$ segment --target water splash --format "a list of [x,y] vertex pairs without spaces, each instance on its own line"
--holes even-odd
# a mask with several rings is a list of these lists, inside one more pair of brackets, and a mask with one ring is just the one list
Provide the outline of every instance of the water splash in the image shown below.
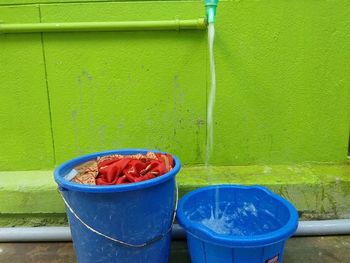
[[213,23],[208,24],[208,44],[209,48],[210,66],[210,80],[211,82],[209,95],[207,109],[207,135],[206,148],[205,165],[208,166],[212,154],[213,144],[213,136],[214,138],[213,129],[213,112],[215,104],[216,88],[216,74],[215,70],[214,51],[215,28]]
[[201,206],[191,213],[187,214],[188,218],[203,225],[218,234],[238,236],[251,236],[263,234],[273,231],[279,228],[281,224],[273,214],[265,209],[258,210],[254,204],[250,202],[244,202],[240,205],[230,202],[220,202],[213,206],[209,204],[210,205]]
[[[211,214],[209,218],[204,218],[201,222],[203,225],[215,232],[219,234],[227,234],[225,235],[234,234],[232,233],[233,231],[235,235],[242,235],[241,231],[239,229],[235,228],[234,227],[234,223],[231,217],[227,216],[226,212],[218,211],[217,207],[216,209],[215,207],[215,212],[214,214],[214,209],[211,209]],[[219,214],[218,212],[223,212]],[[218,207],[218,205],[215,206]]]

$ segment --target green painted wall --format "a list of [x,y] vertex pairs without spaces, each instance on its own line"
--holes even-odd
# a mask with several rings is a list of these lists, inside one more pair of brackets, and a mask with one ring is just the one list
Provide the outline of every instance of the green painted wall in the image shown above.
[[[100,150],[131,147],[155,148],[175,153],[187,165],[177,177],[181,193],[209,183],[263,184],[291,200],[302,214],[303,218],[345,218],[350,214],[349,198],[350,166],[346,161],[350,126],[350,5],[348,0],[328,1],[243,0],[239,1],[220,1],[217,18],[215,50],[217,74],[217,93],[214,117],[214,153],[210,162],[216,166],[206,168],[201,165],[205,158],[207,96],[210,85],[206,31],[154,32],[131,32],[60,33],[0,35],[0,189],[0,200],[12,200],[8,202],[0,202],[0,226],[65,224],[64,209],[52,177],[52,168],[61,162],[78,155]],[[3,0],[0,4],[0,21],[7,23],[139,20],[188,19],[203,17],[204,13],[203,1],[136,1],[74,0]]]
[[[51,109],[57,162],[83,153],[112,148],[141,147],[162,149],[177,153],[186,163],[201,163],[203,158],[205,139],[206,93],[206,42],[205,33],[201,31],[175,32],[88,33],[68,34],[45,34],[44,38],[48,81],[51,100]],[[61,21],[65,22],[78,21],[94,21],[172,19],[175,14],[181,14],[181,18],[201,17],[203,11],[200,5],[189,3],[150,3],[137,2],[126,4],[122,3],[92,4],[45,5],[41,7],[42,21],[47,22]],[[168,9],[173,10],[169,15]]]
[[[209,82],[206,31],[177,32],[89,33],[60,33],[0,35],[1,120],[5,124],[0,127],[0,170],[19,170],[46,169],[74,156],[98,150],[126,147],[157,148],[175,153],[187,164],[200,164],[204,161],[206,129],[206,107]],[[350,36],[349,1],[274,1],[221,1],[218,11],[215,52],[217,65],[217,96],[214,116],[215,122],[214,153],[211,162],[217,165],[236,165],[298,163],[309,161],[322,162],[345,162],[349,135]],[[9,0],[0,5],[0,18],[4,23],[31,22],[100,21],[193,18],[204,16],[202,1],[191,1],[56,3]],[[9,5],[14,3],[31,5]]]
[[[20,34],[16,35],[0,35],[0,118],[1,122],[0,129],[0,170],[26,170],[50,168],[54,165],[53,154],[53,147],[50,122],[49,106],[47,92],[47,85],[45,75],[45,63],[43,55],[42,39],[40,34]],[[27,22],[40,22],[40,15],[38,7],[34,6],[23,6],[21,7],[0,7],[0,20],[8,23]]]
[[214,157],[215,163],[225,164],[229,163],[240,164],[299,162],[307,161],[336,162],[345,160],[347,153],[347,142],[349,135],[349,112],[346,108],[350,101],[350,44],[349,1],[277,1],[239,1],[221,2],[218,19],[216,49],[218,76],[217,107],[215,113],[216,148]]

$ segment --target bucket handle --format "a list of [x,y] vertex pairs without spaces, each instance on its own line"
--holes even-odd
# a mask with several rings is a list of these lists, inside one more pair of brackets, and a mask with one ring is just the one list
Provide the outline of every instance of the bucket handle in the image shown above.
[[69,204],[62,194],[62,189],[64,192],[64,189],[57,188],[66,206],[78,221],[88,229],[96,234],[105,238],[109,240],[117,243],[124,246],[128,247],[137,248],[141,248],[147,246],[156,242],[164,238],[167,234],[171,232],[176,216],[177,207],[178,203],[178,186],[176,182],[175,184],[175,190],[176,196],[174,208],[172,217],[172,221],[170,226],[166,232],[155,237],[143,243],[139,244],[133,244],[125,242],[109,236],[100,232],[92,227],[81,219]]

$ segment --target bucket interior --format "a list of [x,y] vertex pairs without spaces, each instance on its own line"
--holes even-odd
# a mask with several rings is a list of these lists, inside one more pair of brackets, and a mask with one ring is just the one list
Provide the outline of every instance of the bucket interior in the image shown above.
[[217,234],[235,236],[253,236],[266,234],[277,230],[286,224],[290,217],[290,212],[284,203],[277,198],[263,190],[258,188],[217,187],[204,190],[191,195],[186,201],[183,206],[184,216],[194,225],[198,225],[216,233]]
[[174,165],[173,169],[166,173],[158,177],[140,182],[134,183],[123,184],[113,185],[99,185],[79,184],[63,178],[69,173],[77,166],[87,161],[89,161],[98,157],[103,156],[115,154],[123,155],[140,154],[147,154],[147,152],[162,153],[166,153],[157,150],[139,149],[121,149],[119,150],[115,150],[93,153],[81,156],[74,159],[68,161],[62,164],[55,169],[54,176],[56,183],[63,189],[67,189],[75,191],[88,192],[105,193],[110,192],[110,193],[127,191],[146,188],[165,182],[175,177],[179,170],[180,170],[181,164],[179,160],[176,156],[172,155],[174,161]]

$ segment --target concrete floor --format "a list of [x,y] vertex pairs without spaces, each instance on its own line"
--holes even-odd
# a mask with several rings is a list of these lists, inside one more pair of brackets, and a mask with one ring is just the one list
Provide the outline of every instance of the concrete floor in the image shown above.
[[[307,263],[311,262],[332,263],[350,263],[350,236],[330,236],[328,237],[299,237],[290,239],[287,243],[284,261],[284,263]],[[71,263],[75,262],[74,252],[71,242],[61,243],[0,243],[0,263]],[[172,246],[170,263],[190,263],[187,249],[185,241],[173,241]]]

